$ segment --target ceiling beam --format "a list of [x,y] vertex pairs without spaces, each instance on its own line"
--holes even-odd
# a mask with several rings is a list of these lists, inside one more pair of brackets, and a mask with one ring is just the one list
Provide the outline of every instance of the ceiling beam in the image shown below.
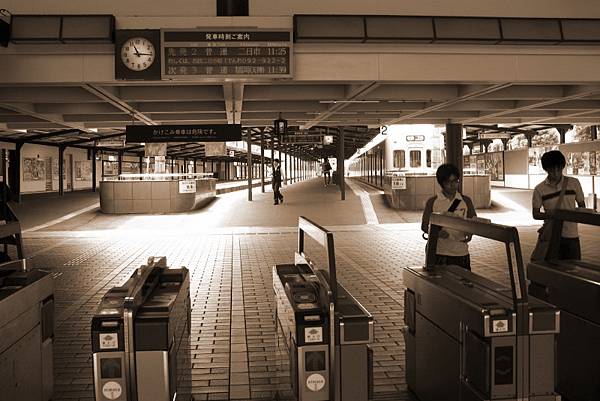
[[90,93],[107,102],[113,106],[132,116],[134,118],[143,123],[147,125],[156,125],[156,123],[150,118],[133,107],[105,88],[98,85],[89,84],[85,84],[81,86]]
[[81,139],[75,141],[65,142],[60,143],[67,146],[68,146],[85,143],[88,142],[94,142],[100,140],[113,138],[125,135],[125,133],[121,132],[117,133],[115,133],[103,136],[100,136],[91,138]]
[[[529,103],[523,106],[497,112],[487,114],[483,114],[478,117],[460,121],[464,124],[471,124],[480,121],[512,114],[521,111],[533,109],[547,106],[567,101],[578,99],[599,93],[600,93],[600,86],[582,87],[574,86],[572,87],[565,87],[563,90],[563,96],[542,101]],[[580,115],[581,112],[572,114],[575,116]],[[546,119],[540,119],[540,121],[546,121]],[[588,112],[584,112],[581,114],[585,114]]]
[[[489,94],[496,91],[510,87],[512,83],[502,83],[488,86],[482,88],[478,86],[471,88],[468,86],[458,91],[459,93],[457,97],[449,100],[426,107],[424,109],[406,114],[386,121],[383,125],[389,125],[396,124],[409,119],[417,117],[430,112],[440,110],[450,106],[452,106],[465,101]],[[465,92],[462,94],[459,92]]]
[[12,104],[4,103],[0,103],[0,107],[25,115],[41,120],[45,121],[65,127],[79,130],[84,131],[88,131],[83,124],[68,122],[65,121],[61,114],[48,114],[40,113],[36,112],[34,105],[29,103],[18,103]]
[[244,83],[240,82],[225,82],[223,85],[223,95],[225,102],[225,106],[228,124],[241,124],[241,118],[243,102]]
[[35,141],[42,139],[54,137],[72,133],[78,133],[82,132],[78,129],[68,129],[66,130],[55,131],[48,133],[44,133],[36,135],[28,136],[23,139],[26,143],[28,140]]
[[359,99],[379,87],[380,83],[374,81],[362,85],[354,86],[349,88],[344,99],[334,99],[342,102],[332,104],[327,111],[321,113],[311,120],[305,122],[301,127],[301,129],[309,129],[323,121],[337,112],[343,109],[349,105],[352,100],[361,100]]

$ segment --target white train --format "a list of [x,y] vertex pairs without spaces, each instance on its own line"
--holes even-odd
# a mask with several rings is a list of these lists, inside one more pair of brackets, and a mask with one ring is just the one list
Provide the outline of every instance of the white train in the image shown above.
[[434,174],[438,166],[444,162],[444,138],[442,133],[445,128],[427,124],[393,125],[383,127],[380,136],[357,157],[351,160],[349,166],[349,173],[353,176],[359,176],[377,186],[383,186],[383,176],[397,173],[402,173],[407,175]]

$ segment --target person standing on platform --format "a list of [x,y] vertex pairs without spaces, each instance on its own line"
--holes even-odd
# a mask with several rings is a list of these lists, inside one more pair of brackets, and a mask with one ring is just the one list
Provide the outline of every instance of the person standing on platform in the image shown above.
[[324,178],[324,186],[327,187],[331,182],[331,173],[332,168],[327,158],[325,158],[325,160],[323,164],[322,165],[323,174]]
[[[563,170],[566,165],[566,160],[563,154],[556,149],[543,154],[541,158],[542,167],[547,173],[547,178],[535,187],[532,198],[532,210],[533,218],[537,220],[545,220],[544,225],[539,231],[538,243],[543,236],[549,236],[550,233],[544,230],[549,227],[548,220],[552,216],[555,209],[575,209],[576,205],[585,209],[585,200],[581,185],[577,178],[563,176]],[[560,244],[549,244],[549,246],[559,246],[559,259],[581,259],[580,240],[579,242],[577,223],[564,221],[563,223]],[[540,212],[543,206],[544,212]],[[533,255],[531,259],[537,259]]]
[[[436,170],[436,179],[442,190],[441,196],[436,195],[427,200],[423,215],[421,228],[423,232],[428,233],[429,229],[429,221],[432,213],[437,213],[448,214],[464,218],[469,218],[476,217],[476,212],[472,200],[467,196],[463,195],[458,192],[458,188],[460,181],[460,172],[457,167],[451,164],[443,164]],[[456,230],[446,229],[442,229],[439,233],[435,255],[435,264],[440,265],[457,265],[471,271],[468,243],[471,239],[471,235]]]
[[279,202],[283,203],[284,198],[280,191],[282,183],[282,179],[281,172],[280,163],[279,159],[274,159],[273,164],[272,181],[272,185],[274,196],[274,205],[278,205]]

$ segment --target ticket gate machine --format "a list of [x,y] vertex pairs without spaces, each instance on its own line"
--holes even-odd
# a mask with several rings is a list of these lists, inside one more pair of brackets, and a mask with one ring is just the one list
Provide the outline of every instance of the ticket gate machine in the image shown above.
[[531,261],[528,266],[528,277],[530,281],[529,293],[558,307],[561,311],[560,332],[557,345],[558,379],[557,391],[568,401],[585,401],[600,400],[600,263],[591,263],[578,260],[558,260],[557,254],[563,221],[600,226],[600,214],[569,210],[556,210],[553,215],[554,223],[551,235],[551,246],[543,261]]
[[[560,324],[559,311],[551,305],[527,296],[518,232],[515,228],[433,213],[430,222],[430,229],[425,267],[409,267],[404,269],[403,275],[405,286],[405,326],[403,331],[406,345],[406,378],[408,387],[423,401],[529,400],[534,401],[561,400],[555,392],[555,343]],[[511,287],[506,288],[458,266],[437,266],[433,264],[439,231],[443,228],[457,230],[499,241],[505,243]]]
[[95,401],[176,401],[192,399],[188,393],[192,384],[184,381],[191,379],[189,344],[191,313],[189,287],[189,271],[185,268],[169,269],[165,257],[150,257],[148,264],[138,268],[124,285],[110,289],[103,298],[97,311],[92,320],[92,342]]
[[0,265],[0,400],[39,401],[47,401],[51,399],[53,391],[53,349],[54,327],[54,285],[52,276],[49,272],[28,268],[26,259],[9,262]]
[[[276,315],[277,335],[277,373],[278,385],[276,399],[281,400],[310,401],[366,401],[370,396],[372,385],[372,352],[368,345],[373,341],[373,317],[336,279],[335,259],[333,234],[304,217],[299,217],[299,244],[294,264],[275,265],[273,269],[273,283],[277,305]],[[313,261],[306,256],[304,249],[305,233],[326,249],[328,256],[327,270],[318,269]]]

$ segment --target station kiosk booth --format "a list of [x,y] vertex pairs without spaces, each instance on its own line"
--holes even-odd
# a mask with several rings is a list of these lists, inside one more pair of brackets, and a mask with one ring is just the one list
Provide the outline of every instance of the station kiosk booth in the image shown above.
[[[276,399],[302,401],[366,401],[372,392],[372,352],[369,345],[373,340],[373,316],[336,280],[336,272],[333,234],[322,227],[305,218],[299,217],[298,251],[293,264],[281,264],[273,267],[273,285],[277,302],[276,319],[277,341],[277,390]],[[315,264],[305,253],[305,234],[325,248],[327,255],[327,264],[324,268]]]
[[[592,263],[579,260],[558,260],[558,245],[550,246],[543,260],[530,262],[528,266],[528,277],[531,283],[529,289],[530,294],[557,306],[561,310],[560,331],[557,348],[558,370],[557,390],[567,401],[583,401],[600,400],[600,262]],[[556,210],[552,217],[553,222],[550,244],[559,244],[562,226],[565,221],[596,226],[600,226],[600,214],[570,210]]]
[[[528,296],[517,228],[433,213],[431,219],[425,267],[409,267],[404,269],[403,276],[405,285],[404,334],[406,346],[406,378],[408,387],[423,401],[527,400],[534,401],[555,401],[561,399],[555,392],[555,353],[556,337],[559,331],[560,315],[556,307]],[[502,242],[505,246],[511,286],[508,288],[457,266],[437,266],[433,264],[440,229],[456,230]]]
[[47,271],[29,268],[25,259],[0,264],[0,399],[5,400],[34,401],[47,401],[52,398],[53,390],[54,295],[54,284],[52,275]]
[[189,346],[191,311],[189,289],[189,272],[185,267],[174,269],[168,268],[165,257],[156,258],[151,257],[147,264],[137,269],[124,285],[110,289],[103,298],[92,320],[92,338],[94,389],[96,401],[190,401],[191,373]]

